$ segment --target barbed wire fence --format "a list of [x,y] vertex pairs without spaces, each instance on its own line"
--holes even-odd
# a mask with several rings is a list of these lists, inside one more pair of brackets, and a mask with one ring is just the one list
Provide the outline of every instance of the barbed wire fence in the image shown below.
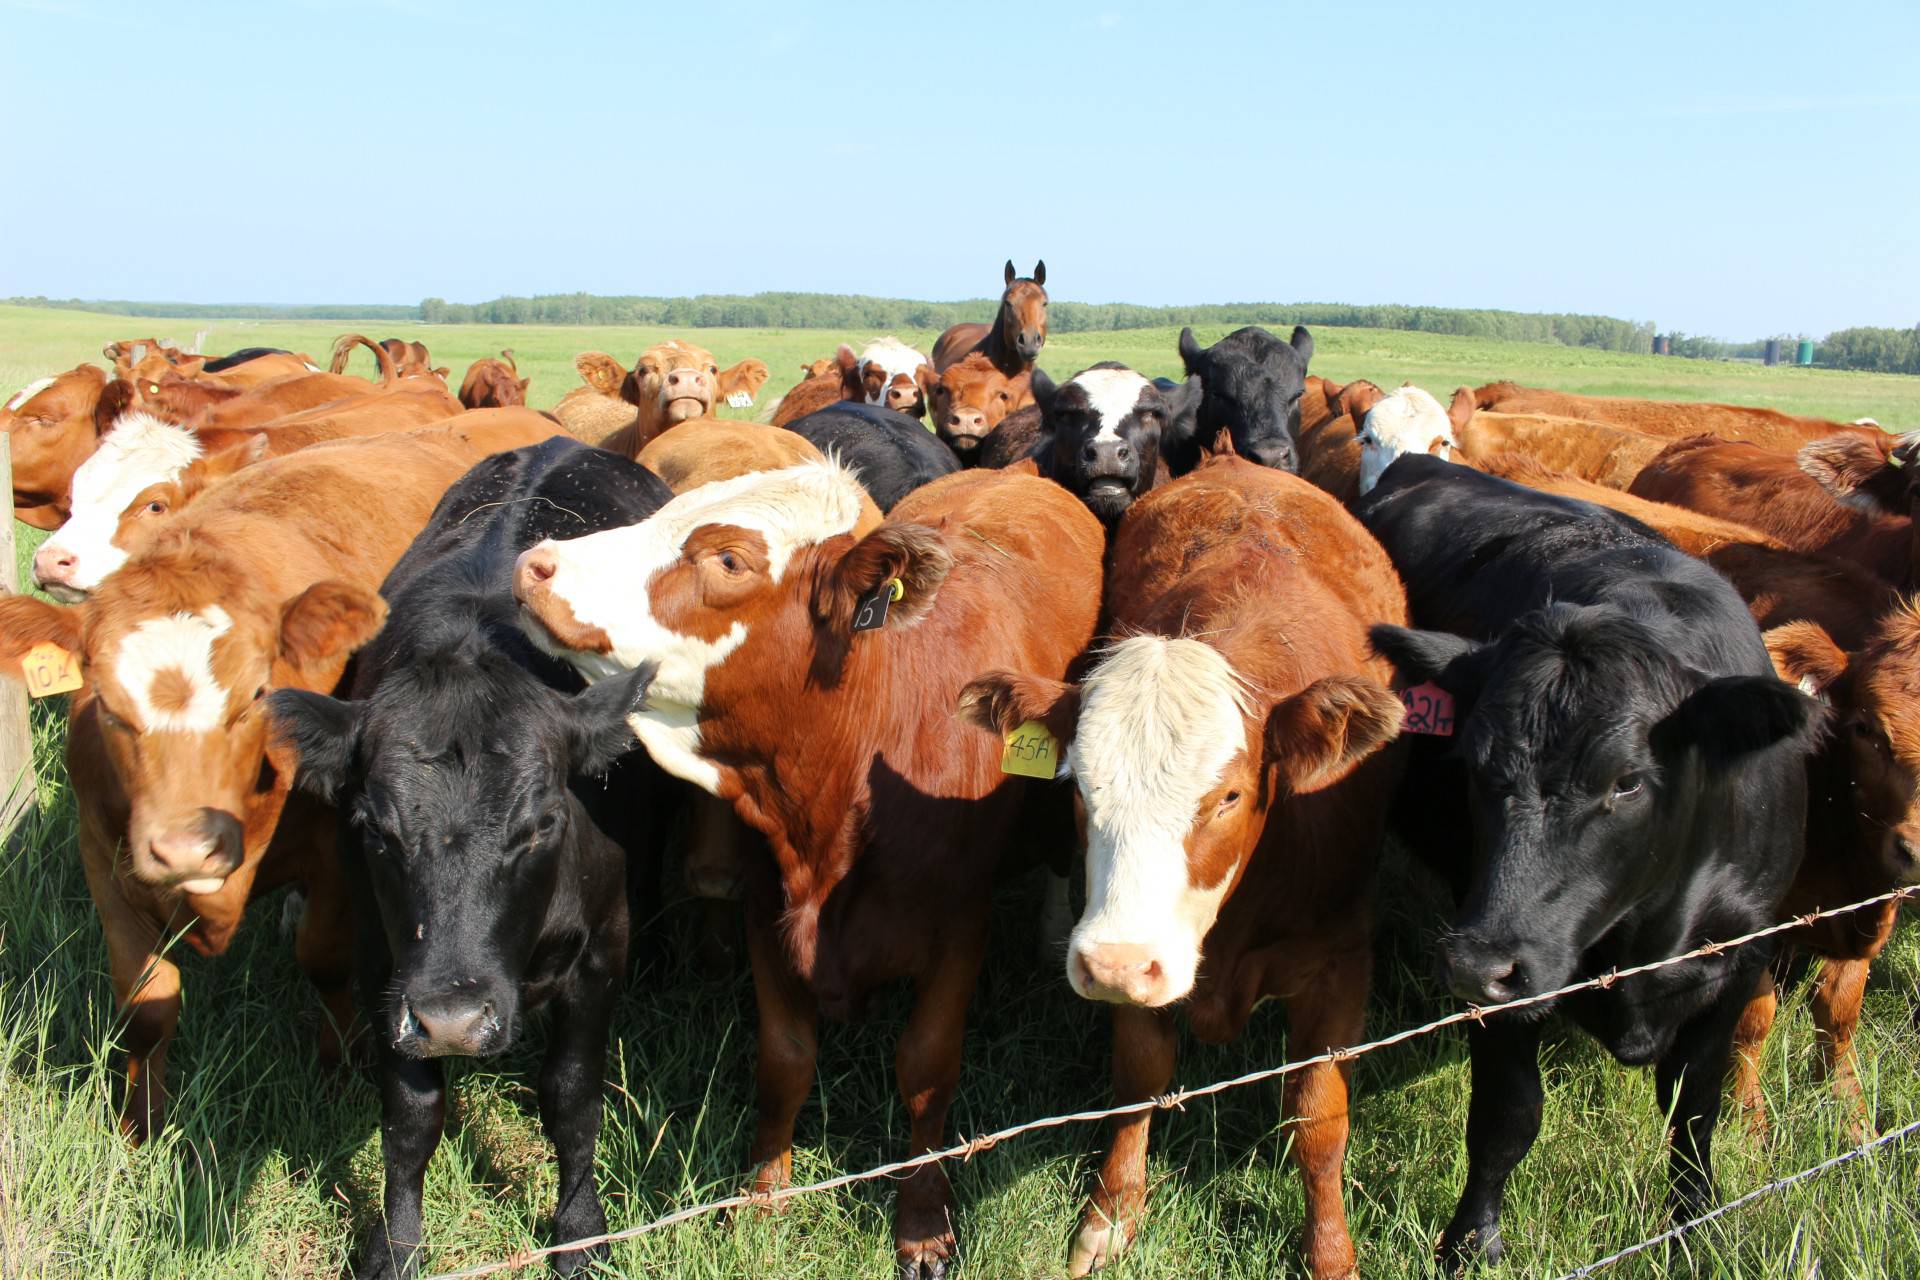
[[[484,1264],[423,1276],[420,1280],[473,1280],[529,1265],[555,1254],[630,1240],[732,1209],[763,1206],[881,1178],[894,1179],[922,1167],[951,1160],[966,1162],[1008,1140],[1038,1131],[1144,1113],[1180,1109],[1189,1101],[1277,1079],[1320,1065],[1349,1061],[1494,1014],[1549,1003],[1579,992],[1608,989],[1623,980],[1718,954],[1827,919],[1920,895],[1920,886],[1908,886],[1839,907],[1810,912],[1734,938],[1710,942],[1681,954],[1617,970],[1541,993],[1493,1005],[1475,1005],[1377,1039],[1131,1103],[1047,1116],[1023,1122],[912,1157],[809,1183],[755,1193],[740,1193],[697,1204],[634,1226],[546,1246],[530,1247]],[[1563,1275],[1559,1280],[1582,1280],[1633,1256],[1659,1246],[1758,1200],[1901,1141],[1920,1131],[1919,1119],[1816,1165],[1760,1186],[1729,1202]]]

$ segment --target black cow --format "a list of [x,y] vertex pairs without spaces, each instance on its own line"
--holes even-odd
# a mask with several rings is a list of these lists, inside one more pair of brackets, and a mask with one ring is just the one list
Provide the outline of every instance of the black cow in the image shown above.
[[[1804,762],[1821,729],[1818,704],[1776,678],[1754,621],[1731,584],[1636,521],[1592,504],[1551,496],[1423,454],[1398,458],[1354,512],[1383,544],[1407,584],[1412,620],[1429,631],[1378,625],[1372,640],[1410,685],[1431,682],[1453,697],[1452,736],[1420,739],[1398,807],[1402,834],[1452,878],[1460,908],[1442,952],[1450,987],[1463,999],[1482,1006],[1542,992],[1769,925],[1801,855],[1806,798]],[[1555,1002],[1624,1064],[1655,1064],[1658,1104],[1673,1117],[1669,1196],[1677,1213],[1692,1213],[1712,1198],[1710,1144],[1736,1022],[1772,949],[1751,944]],[[1467,1183],[1440,1248],[1449,1265],[1477,1250],[1500,1254],[1499,1215],[1505,1183],[1538,1134],[1542,1094],[1536,1056],[1547,1008],[1541,1005],[1472,1027]]]
[[[633,744],[627,716],[644,698],[645,668],[585,689],[569,665],[539,653],[523,635],[508,584],[518,553],[547,538],[578,536],[640,521],[672,497],[664,482],[626,458],[560,437],[485,459],[452,487],[382,588],[390,607],[386,626],[357,658],[348,702],[292,689],[273,694],[272,711],[301,754],[297,786],[336,802],[345,818],[341,850],[354,900],[361,1004],[373,1029],[381,1080],[385,1174],[384,1220],[368,1235],[357,1276],[412,1276],[420,1247],[422,1177],[442,1130],[445,1098],[440,1056],[490,1056],[508,1050],[534,1008],[553,1009],[539,1092],[541,1117],[560,1165],[555,1237],[562,1241],[604,1232],[606,1222],[592,1175],[609,1021],[627,957],[627,857],[588,812],[597,782]],[[592,1251],[554,1255],[563,1275],[581,1268]]]
[[1161,455],[1162,433],[1170,419],[1187,417],[1201,393],[1197,378],[1169,393],[1119,362],[1101,362],[1057,385],[1038,367],[1032,372],[1031,387],[1042,421],[1030,449],[1042,472],[1076,494],[1104,522],[1112,526],[1135,499],[1169,476]]
[[1306,327],[1295,326],[1289,343],[1283,343],[1262,327],[1248,326],[1232,332],[1208,349],[1200,347],[1190,327],[1181,331],[1178,346],[1187,374],[1201,378],[1205,390],[1196,416],[1197,431],[1171,444],[1168,459],[1173,475],[1183,475],[1199,463],[1203,446],[1210,445],[1221,429],[1229,430],[1238,455],[1276,469],[1298,472],[1299,409],[1314,343]]
[[848,401],[837,403],[789,422],[786,429],[803,436],[823,452],[830,452],[856,471],[876,505],[885,513],[907,494],[937,478],[961,469],[959,458],[921,420],[887,408]]

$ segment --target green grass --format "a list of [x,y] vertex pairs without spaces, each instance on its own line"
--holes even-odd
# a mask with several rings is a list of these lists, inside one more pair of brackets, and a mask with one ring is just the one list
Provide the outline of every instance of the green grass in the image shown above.
[[[225,958],[185,957],[186,1007],[170,1070],[174,1125],[146,1149],[130,1151],[111,1129],[113,1003],[98,926],[78,867],[56,706],[36,707],[41,808],[0,854],[0,1277],[335,1276],[379,1201],[378,1103],[366,1078],[321,1073],[310,1052],[318,1011],[278,932],[278,901],[260,904]],[[677,906],[652,927],[661,957],[629,987],[615,1024],[599,1170],[611,1222],[619,1227],[736,1189],[752,1120],[753,1008],[747,977],[703,977],[686,962],[691,926]],[[1548,1044],[1546,1126],[1509,1192],[1507,1260],[1490,1277],[1553,1275],[1649,1234],[1661,1226],[1662,1130],[1648,1073],[1624,1069],[1572,1033]],[[1284,1156],[1275,1089],[1253,1086],[1155,1120],[1150,1221],[1120,1277],[1298,1275],[1299,1184]],[[1467,1074],[1462,1037],[1448,1032],[1363,1059],[1357,1070],[1347,1202],[1365,1276],[1416,1278],[1461,1186]],[[1573,389],[1716,396],[1912,426],[1920,380],[1757,369],[1400,334],[1326,330],[1317,369],[1389,383],[1410,375],[1436,391],[1502,374]],[[958,1135],[1107,1102],[1105,1018],[1033,955],[1034,888],[1024,884],[1001,896],[951,1128]],[[1920,1141],[1882,1153],[1739,1212],[1668,1259],[1655,1251],[1612,1272],[1628,1277],[1870,1277],[1920,1274]],[[505,1060],[456,1070],[455,1121],[427,1176],[430,1264],[448,1270],[543,1242],[555,1180],[531,1098],[538,1043]],[[617,1275],[682,1277],[885,1275],[890,1261],[886,1183],[795,1201],[783,1215],[691,1223],[618,1248]],[[1103,1130],[1082,1125],[1018,1138],[954,1171],[967,1276],[1057,1275]],[[900,1155],[906,1131],[890,1070],[905,997],[897,992],[867,1023],[825,1028],[818,1086],[802,1117],[795,1172],[808,1181]],[[1765,1143],[1723,1123],[1717,1147],[1721,1191],[1729,1197],[1841,1151],[1845,1116],[1810,1077],[1814,1045],[1802,987],[1784,1005],[1764,1071],[1776,1127]],[[1920,967],[1920,929],[1898,933],[1870,986],[1860,1046],[1863,1078],[1883,1126],[1920,1117],[1920,1048],[1908,1019]],[[1370,1033],[1416,1024],[1451,1007],[1432,980],[1432,935],[1443,917],[1423,879],[1397,862],[1388,866]],[[0,381],[16,385],[146,329],[119,318],[0,308]],[[509,342],[535,371],[535,403],[550,403],[571,381],[571,352],[594,346],[631,356],[651,333],[487,328],[423,331],[436,356],[457,361]],[[1240,1044],[1219,1048],[1182,1042],[1176,1081],[1197,1084],[1285,1059],[1284,1018],[1270,1005]],[[1065,372],[1104,357],[1172,373],[1172,333],[1065,336],[1050,344],[1048,365]],[[699,334],[725,361],[758,353],[779,371],[851,334]],[[321,351],[334,332],[320,325],[215,326],[212,349],[262,342]]]

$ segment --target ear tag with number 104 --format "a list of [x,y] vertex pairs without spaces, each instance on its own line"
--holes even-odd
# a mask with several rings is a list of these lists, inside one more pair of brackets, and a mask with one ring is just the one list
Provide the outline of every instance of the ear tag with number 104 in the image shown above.
[[854,632],[877,629],[884,625],[891,604],[904,598],[904,584],[898,577],[887,580],[860,600],[851,628]]
[[1003,773],[1047,780],[1056,777],[1059,755],[1057,739],[1038,721],[1029,720],[1005,735],[1000,767]]
[[22,673],[29,694],[36,699],[81,689],[83,682],[79,658],[53,641],[44,641],[32,646],[22,660]]

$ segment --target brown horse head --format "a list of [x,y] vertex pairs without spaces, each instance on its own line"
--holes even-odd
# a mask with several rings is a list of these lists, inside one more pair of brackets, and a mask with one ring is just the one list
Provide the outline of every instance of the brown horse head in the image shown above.
[[1038,261],[1031,277],[1017,277],[1012,260],[1005,264],[1005,285],[996,326],[1002,349],[1016,354],[1022,363],[1030,365],[1036,360],[1046,340],[1048,296],[1044,288],[1046,274],[1044,261]]

